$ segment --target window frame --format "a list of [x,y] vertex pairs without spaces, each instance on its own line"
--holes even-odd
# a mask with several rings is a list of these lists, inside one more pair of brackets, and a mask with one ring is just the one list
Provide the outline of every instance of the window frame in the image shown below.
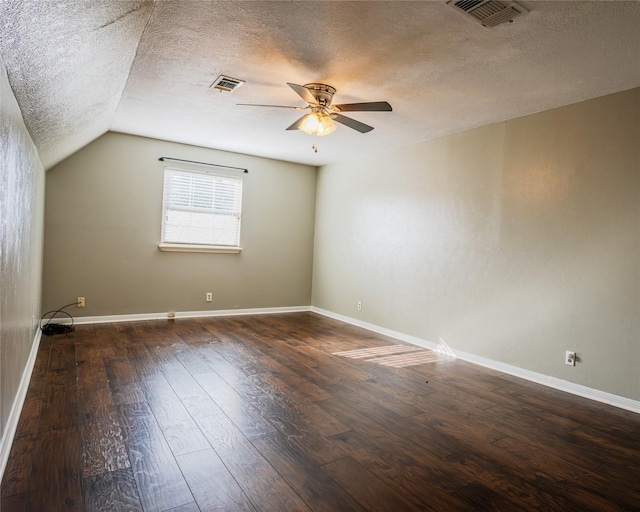
[[[160,243],[158,247],[161,251],[176,252],[217,253],[239,253],[243,250],[240,244],[241,239],[242,207],[244,191],[244,175],[238,176],[237,172],[229,171],[222,169],[200,169],[184,166],[173,165],[163,167],[163,186],[161,213]],[[235,180],[239,182],[240,189],[238,210],[236,214],[238,216],[237,223],[238,245],[209,244],[197,244],[185,242],[165,242],[165,225],[167,208],[168,204],[167,199],[167,174],[171,172],[185,174],[190,176],[197,175],[203,175]]]

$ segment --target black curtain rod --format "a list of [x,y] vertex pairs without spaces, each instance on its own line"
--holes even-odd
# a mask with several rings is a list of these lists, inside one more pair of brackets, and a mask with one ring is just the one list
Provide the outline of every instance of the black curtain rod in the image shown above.
[[168,157],[161,157],[157,160],[162,161],[168,160],[177,161],[191,163],[196,164],[212,166],[223,168],[238,170],[245,172],[243,173],[248,173],[248,170],[246,168],[242,168],[230,166],[202,162],[187,160]]

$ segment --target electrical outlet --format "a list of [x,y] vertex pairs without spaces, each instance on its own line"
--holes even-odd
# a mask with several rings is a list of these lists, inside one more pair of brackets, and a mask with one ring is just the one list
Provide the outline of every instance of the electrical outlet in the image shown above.
[[206,295],[206,300],[207,302],[211,302],[212,300],[212,292],[207,292]]
[[566,365],[575,366],[576,362],[576,353],[572,351],[566,351],[565,359],[565,363]]
[[362,303],[363,302],[359,301],[357,303],[357,310],[360,311],[362,310]]
[[85,306],[85,297],[78,297],[77,300],[77,307],[80,308],[84,308]]

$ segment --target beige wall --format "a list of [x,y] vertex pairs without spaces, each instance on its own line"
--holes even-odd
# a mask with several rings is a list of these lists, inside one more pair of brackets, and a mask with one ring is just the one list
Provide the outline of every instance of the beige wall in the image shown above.
[[44,196],[44,170],[35,147],[24,124],[20,110],[9,85],[3,63],[0,59],[0,439],[5,433],[7,423],[33,343],[40,314]]
[[[322,167],[318,176],[313,295],[314,306],[501,362],[636,400],[640,399],[640,88],[365,158]],[[574,368],[563,364],[565,350],[576,350],[581,362]],[[362,312],[356,310],[357,300],[363,302]]]
[[[115,133],[108,133],[48,171],[47,178],[43,306],[47,310],[74,302],[78,296],[86,297],[86,309],[69,309],[74,316],[84,316],[298,306],[310,305],[315,201],[316,168],[312,167]],[[207,254],[162,252],[158,250],[161,222],[163,168],[169,162],[158,162],[163,156],[249,168],[244,182],[241,254]],[[213,302],[205,302],[205,292],[213,292]]]

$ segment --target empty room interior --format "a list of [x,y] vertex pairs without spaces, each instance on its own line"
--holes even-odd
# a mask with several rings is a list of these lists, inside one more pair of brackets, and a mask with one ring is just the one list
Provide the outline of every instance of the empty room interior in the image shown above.
[[409,1],[0,0],[0,466],[2,511],[279,511],[640,510],[640,1]]

